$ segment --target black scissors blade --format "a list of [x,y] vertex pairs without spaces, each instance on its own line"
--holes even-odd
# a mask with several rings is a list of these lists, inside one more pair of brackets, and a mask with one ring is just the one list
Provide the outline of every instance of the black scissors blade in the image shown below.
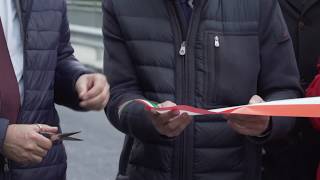
[[53,141],[61,141],[65,140],[70,141],[83,141],[83,139],[82,139],[71,137],[70,136],[81,133],[81,131],[76,131],[78,132],[74,132],[64,133],[54,134],[46,132],[40,132],[40,134],[52,140]]
[[83,139],[82,139],[71,137],[72,136],[76,134],[82,133],[80,132],[82,131],[78,131],[76,132],[64,133],[58,134],[58,138],[61,140],[77,141],[83,141]]

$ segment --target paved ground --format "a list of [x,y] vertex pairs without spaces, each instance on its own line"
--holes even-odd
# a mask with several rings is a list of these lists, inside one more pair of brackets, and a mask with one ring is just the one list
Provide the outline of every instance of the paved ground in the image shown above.
[[103,112],[90,112],[86,113],[80,112],[75,112],[60,106],[56,106],[60,115],[62,128],[64,132],[81,130],[83,132],[76,137],[85,139],[83,142],[67,142],[65,143],[68,155],[68,180],[114,180],[118,166],[118,161],[123,139],[123,135],[110,125]]

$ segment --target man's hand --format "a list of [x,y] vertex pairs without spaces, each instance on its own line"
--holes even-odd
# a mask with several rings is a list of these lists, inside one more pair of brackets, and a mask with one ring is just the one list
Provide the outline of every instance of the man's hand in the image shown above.
[[9,159],[22,164],[27,164],[40,163],[52,146],[51,140],[38,133],[41,132],[57,133],[58,129],[57,127],[52,127],[45,125],[24,125],[12,124],[14,125],[9,125],[7,131],[5,139],[3,146],[3,155]]
[[[244,135],[253,136],[261,136],[267,129],[270,123],[270,117],[266,116],[261,116],[243,115],[239,115],[234,114],[230,115],[225,115],[224,117],[228,120],[228,124],[237,132]],[[256,95],[255,95],[250,99],[249,104],[254,104],[264,102],[264,100],[260,97]]]
[[[179,135],[192,121],[192,117],[186,114],[187,113],[180,114],[180,112],[176,110],[175,110],[162,114],[161,114],[155,111],[151,111],[150,114],[153,123],[158,132],[162,135],[164,135],[168,137],[175,137]],[[157,105],[160,107],[169,107],[177,105],[172,102],[168,101],[165,102]]]
[[109,84],[108,84],[105,76],[101,74],[95,73],[97,74],[85,74],[79,77],[79,78],[76,83],[76,90],[78,94],[80,101],[80,106],[88,110],[100,110],[104,109],[109,99]]

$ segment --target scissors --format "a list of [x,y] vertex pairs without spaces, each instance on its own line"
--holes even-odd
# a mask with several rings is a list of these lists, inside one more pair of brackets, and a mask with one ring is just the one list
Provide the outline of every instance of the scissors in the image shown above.
[[72,136],[76,134],[82,133],[80,132],[82,131],[77,131],[77,132],[61,133],[56,134],[52,133],[44,132],[40,132],[40,134],[53,141],[53,142],[57,141],[61,141],[65,140],[70,141],[83,141],[83,139],[82,139],[71,137]]

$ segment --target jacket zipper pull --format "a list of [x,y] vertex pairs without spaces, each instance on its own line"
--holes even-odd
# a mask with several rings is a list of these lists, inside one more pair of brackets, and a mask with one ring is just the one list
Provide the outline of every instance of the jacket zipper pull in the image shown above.
[[216,48],[220,47],[220,41],[218,36],[216,35],[214,38],[214,42],[215,40],[214,44]]
[[183,56],[186,54],[186,41],[183,41],[181,44],[181,46],[179,52],[180,55]]

